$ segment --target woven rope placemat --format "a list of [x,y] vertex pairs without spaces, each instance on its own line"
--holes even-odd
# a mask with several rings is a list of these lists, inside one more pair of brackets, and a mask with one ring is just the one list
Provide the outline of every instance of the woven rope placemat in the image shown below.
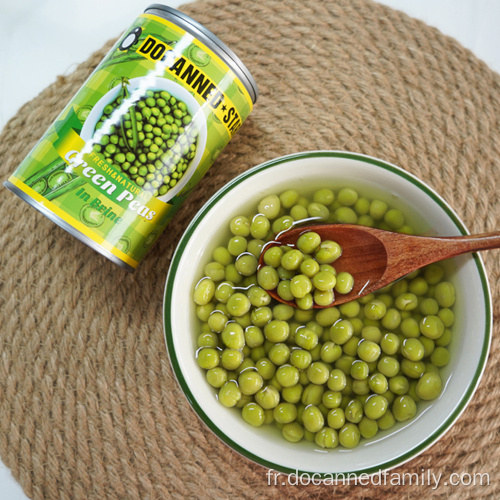
[[[447,478],[451,473],[489,473],[489,485],[456,487],[442,483],[434,491],[429,485],[345,486],[268,486],[265,470],[231,451],[203,426],[189,406],[173,376],[165,349],[162,326],[163,288],[171,256],[182,233],[198,209],[221,186],[250,167],[277,156],[311,149],[342,149],[375,156],[404,167],[431,185],[454,207],[473,233],[499,229],[500,125],[500,77],[454,41],[422,23],[368,0],[267,0],[259,3],[240,0],[210,0],[181,9],[216,33],[243,59],[258,83],[261,94],[255,110],[180,211],[133,277],[85,246],[2,187],[0,196],[1,246],[0,313],[0,456],[30,497],[67,499],[224,498],[310,497],[441,498],[494,497],[500,495],[499,323],[500,270],[498,252],[484,254],[494,299],[495,328],[492,349],[484,377],[468,409],[442,440],[397,471],[420,474],[423,468]],[[109,49],[110,42],[68,76],[60,78],[24,107],[7,125],[0,139],[0,165],[2,181],[14,170]]]

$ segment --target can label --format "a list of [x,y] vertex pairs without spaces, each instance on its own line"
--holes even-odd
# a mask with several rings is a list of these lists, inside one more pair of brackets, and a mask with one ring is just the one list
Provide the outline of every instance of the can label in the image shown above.
[[163,230],[177,210],[252,110],[252,100],[244,85],[216,53],[177,25],[164,18],[144,13],[120,39],[8,181],[32,200],[59,219],[131,268],[135,268]]

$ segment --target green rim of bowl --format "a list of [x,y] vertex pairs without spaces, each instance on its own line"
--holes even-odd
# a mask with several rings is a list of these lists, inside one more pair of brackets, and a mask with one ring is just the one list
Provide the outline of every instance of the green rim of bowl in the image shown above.
[[199,211],[184,233],[177,247],[171,262],[166,282],[164,296],[164,330],[167,349],[175,376],[188,401],[199,417],[210,430],[227,445],[245,457],[267,468],[286,474],[311,475],[322,478],[352,478],[374,474],[394,468],[414,458],[433,444],[448,431],[467,406],[478,385],[484,370],[491,340],[492,314],[491,296],[484,266],[479,256],[472,254],[481,280],[485,306],[485,327],[483,344],[480,359],[474,376],[455,409],[433,434],[404,454],[373,467],[340,473],[318,473],[310,471],[293,470],[272,462],[250,452],[229,438],[205,413],[194,397],[180,367],[173,344],[170,310],[171,293],[178,266],[185,247],[194,231],[213,206],[221,200],[228,191],[251,176],[280,164],[299,159],[324,157],[352,159],[375,165],[399,176],[410,182],[423,191],[445,211],[463,236],[469,233],[459,218],[444,200],[433,190],[417,178],[399,167],[369,156],[355,153],[339,151],[309,151],[280,157],[258,165],[238,176],[213,195]]

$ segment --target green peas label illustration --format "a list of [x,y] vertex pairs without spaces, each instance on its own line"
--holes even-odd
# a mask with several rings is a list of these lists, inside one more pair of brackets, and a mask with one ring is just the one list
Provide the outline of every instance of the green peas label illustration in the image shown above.
[[171,220],[177,210],[239,128],[252,109],[258,95],[255,82],[241,61],[214,35],[190,18],[171,8],[155,4],[147,9],[122,36],[31,152],[4,185],[62,227],[122,267],[133,271]]

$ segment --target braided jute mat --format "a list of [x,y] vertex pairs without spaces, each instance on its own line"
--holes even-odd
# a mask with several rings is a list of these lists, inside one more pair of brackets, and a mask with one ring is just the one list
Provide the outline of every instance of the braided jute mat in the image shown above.
[[[165,348],[162,325],[163,288],[170,260],[178,240],[195,213],[214,192],[238,174],[259,163],[281,155],[313,149],[341,149],[367,154],[398,164],[433,186],[455,209],[473,233],[500,229],[500,77],[453,40],[419,21],[368,0],[268,0],[258,3],[240,0],[207,0],[181,9],[217,34],[244,60],[259,85],[261,95],[253,112],[134,275],[128,274],[75,239],[2,187],[0,191],[1,265],[0,294],[0,455],[30,498],[62,499],[309,498],[468,498],[500,496],[500,376],[500,269],[498,252],[484,253],[493,294],[495,322],[492,349],[483,379],[469,407],[445,437],[419,457],[396,469],[402,474],[420,473],[424,468],[445,478],[435,490],[431,485],[286,485],[268,486],[266,470],[235,454],[202,425],[175,382]],[[68,76],[61,77],[27,105],[7,125],[0,139],[0,175],[2,182],[14,170],[109,49],[110,42]],[[489,474],[489,484],[456,487],[444,481],[452,474]]]

